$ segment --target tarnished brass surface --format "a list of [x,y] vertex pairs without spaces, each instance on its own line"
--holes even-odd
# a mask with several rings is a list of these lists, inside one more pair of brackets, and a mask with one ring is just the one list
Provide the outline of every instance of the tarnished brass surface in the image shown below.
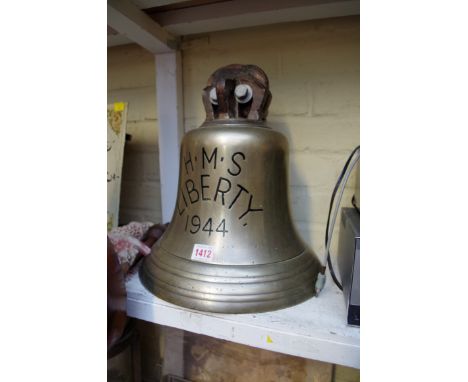
[[[257,312],[279,309],[301,302],[315,294],[315,284],[321,265],[315,255],[303,245],[293,226],[288,204],[287,154],[288,146],[285,136],[266,127],[264,121],[270,97],[266,75],[257,67],[249,66],[256,76],[237,70],[235,65],[223,75],[213,75],[204,93],[205,108],[211,87],[216,89],[218,104],[207,110],[207,120],[201,127],[186,134],[181,144],[178,198],[172,221],[163,236],[153,248],[152,254],[145,260],[140,272],[141,281],[149,290],[167,301],[190,308],[206,311],[230,313]],[[250,104],[233,103],[235,88],[238,83],[248,83],[254,91]],[[196,245],[209,245],[209,258],[192,258]],[[226,91],[225,83],[231,84]],[[242,73],[236,79],[235,73]],[[258,108],[252,111],[253,104]]]

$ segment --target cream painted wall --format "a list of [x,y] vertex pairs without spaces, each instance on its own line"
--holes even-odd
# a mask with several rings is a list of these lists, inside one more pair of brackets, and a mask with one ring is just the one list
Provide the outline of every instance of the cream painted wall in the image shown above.
[[[268,74],[273,97],[268,118],[269,125],[287,136],[290,143],[290,196],[293,219],[304,241],[322,257],[324,233],[330,195],[340,171],[352,149],[359,144],[359,16],[264,26],[185,37],[182,46],[185,131],[199,126],[204,121],[204,111],[201,99],[201,91],[211,73],[219,67],[233,63],[256,64]],[[121,221],[138,220],[161,221],[161,216],[157,146],[158,125],[156,108],[154,57],[135,45],[108,48],[108,102],[123,101],[129,102],[128,119],[128,131],[133,139],[126,146],[121,201]],[[352,178],[343,202],[349,206],[354,180]]]
[[[359,143],[359,17],[349,17],[284,24],[213,33],[185,38],[182,47],[183,55],[184,111],[186,131],[197,127],[204,121],[204,111],[201,99],[201,91],[211,73],[219,67],[233,63],[254,64],[262,68],[268,75],[273,96],[268,117],[269,125],[274,129],[282,132],[288,137],[290,145],[290,196],[292,213],[295,224],[304,241],[322,256],[324,248],[323,241],[330,197],[337,178],[349,154]],[[350,205],[355,180],[350,178],[350,185],[344,196],[344,204]]]

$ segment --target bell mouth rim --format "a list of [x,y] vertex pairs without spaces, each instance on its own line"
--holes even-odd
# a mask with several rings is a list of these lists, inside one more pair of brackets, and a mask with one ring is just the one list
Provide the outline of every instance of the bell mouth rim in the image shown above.
[[[319,261],[313,253],[306,250],[299,255],[290,260],[298,260],[294,269],[286,269],[278,263],[238,267],[226,266],[218,266],[220,271],[212,275],[208,266],[212,264],[200,263],[200,269],[188,270],[180,267],[180,261],[193,264],[191,260],[179,258],[174,264],[166,262],[167,258],[179,257],[169,252],[164,250],[155,258],[146,257],[141,265],[138,273],[142,284],[149,292],[166,301],[187,308],[205,312],[226,313],[258,313],[286,308],[297,304],[317,295],[315,285],[319,272]],[[265,268],[275,268],[273,272],[265,272]],[[236,274],[228,274],[238,268]],[[149,260],[155,261],[151,266]]]
[[231,125],[236,126],[240,126],[259,127],[264,128],[271,129],[266,123],[266,121],[257,121],[249,119],[237,118],[236,119],[232,118],[233,119],[223,119],[205,120],[199,128],[208,127],[218,126],[220,125],[227,126]]

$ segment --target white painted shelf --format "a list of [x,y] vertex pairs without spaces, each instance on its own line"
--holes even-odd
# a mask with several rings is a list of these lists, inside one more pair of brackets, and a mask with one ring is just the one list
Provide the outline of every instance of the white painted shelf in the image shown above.
[[213,337],[273,351],[336,364],[359,368],[360,364],[360,329],[346,325],[346,313],[343,295],[336,287],[328,274],[326,284],[320,295],[296,306],[276,311],[257,314],[223,314],[202,312],[180,307],[157,298],[144,288],[140,281],[137,272],[127,279],[127,315],[147,321]]

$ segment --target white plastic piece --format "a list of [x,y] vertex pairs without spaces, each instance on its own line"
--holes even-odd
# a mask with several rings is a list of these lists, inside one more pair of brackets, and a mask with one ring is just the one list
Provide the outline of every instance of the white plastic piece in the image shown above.
[[317,296],[319,295],[323,288],[325,284],[326,278],[325,274],[319,273],[316,281],[315,286]]
[[216,88],[212,88],[210,91],[209,95],[210,101],[213,105],[218,105],[217,99]]
[[240,84],[236,86],[235,91],[235,95],[237,102],[241,103],[242,104],[249,102],[252,98],[253,94],[253,92],[250,86],[245,84]]

